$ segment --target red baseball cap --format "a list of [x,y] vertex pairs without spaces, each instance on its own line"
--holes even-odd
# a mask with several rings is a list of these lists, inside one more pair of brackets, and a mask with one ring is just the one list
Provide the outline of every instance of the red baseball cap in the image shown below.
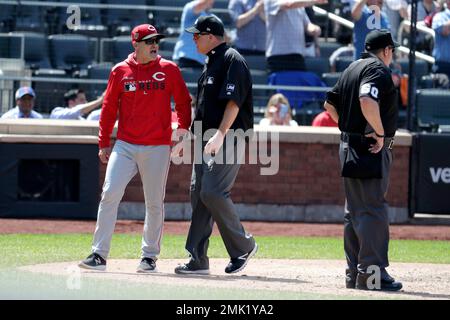
[[134,27],[131,33],[132,42],[138,42],[152,38],[156,37],[159,39],[161,39],[165,37],[164,35],[158,33],[155,27],[149,24],[142,24],[135,27]]

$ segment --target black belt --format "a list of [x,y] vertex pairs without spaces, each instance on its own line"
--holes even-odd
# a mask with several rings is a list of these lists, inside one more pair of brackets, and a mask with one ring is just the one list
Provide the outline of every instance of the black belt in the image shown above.
[[[348,142],[348,137],[352,136],[365,137],[365,135],[358,133],[341,132],[341,141],[346,142]],[[384,140],[384,147],[385,147],[390,150],[394,149],[393,148],[394,142],[394,137],[385,137]]]

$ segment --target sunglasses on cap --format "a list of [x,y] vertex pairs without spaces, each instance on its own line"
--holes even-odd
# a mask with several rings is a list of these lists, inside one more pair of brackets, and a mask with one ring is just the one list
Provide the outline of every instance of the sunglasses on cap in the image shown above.
[[143,40],[140,42],[144,42],[146,45],[159,44],[160,40],[161,39],[156,38],[152,38],[150,39]]

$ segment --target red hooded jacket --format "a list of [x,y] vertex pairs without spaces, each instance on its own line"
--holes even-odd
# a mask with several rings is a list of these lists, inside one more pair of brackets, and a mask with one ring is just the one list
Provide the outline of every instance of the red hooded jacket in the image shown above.
[[99,122],[99,148],[105,148],[110,146],[110,138],[119,112],[117,138],[129,143],[141,145],[171,145],[171,97],[173,97],[178,118],[178,128],[188,129],[191,123],[191,99],[185,83],[178,67],[175,63],[164,59],[159,56],[156,60],[146,64],[138,64],[135,58],[135,53],[131,53],[126,60],[114,66],[110,74]]

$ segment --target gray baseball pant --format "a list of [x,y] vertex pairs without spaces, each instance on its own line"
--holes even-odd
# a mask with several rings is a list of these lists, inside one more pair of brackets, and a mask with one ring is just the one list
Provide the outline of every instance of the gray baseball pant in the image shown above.
[[[388,188],[390,168],[393,160],[392,151],[383,146],[382,153],[382,179],[362,179],[344,178],[344,186],[346,198],[344,221],[344,247],[348,268],[355,271],[365,272],[368,267],[372,265],[378,266],[381,270],[389,265],[388,258],[389,232],[388,205],[385,196]],[[343,161],[344,153],[343,145],[341,141],[339,153],[341,162]]]
[[[186,243],[186,250],[190,253],[192,258],[201,264],[207,266],[208,262],[207,252],[209,244],[209,238],[212,232],[214,222],[216,222],[227,251],[231,258],[236,258],[251,251],[255,245],[255,241],[252,235],[246,233],[241,223],[232,201],[230,197],[230,193],[239,171],[240,165],[237,159],[245,156],[245,144],[236,144],[228,149],[225,142],[216,158],[224,156],[228,159],[232,159],[232,155],[236,155],[236,160],[234,164],[227,164],[223,159],[223,164],[213,163],[208,164],[202,161],[201,165],[196,158],[193,167],[190,194],[191,192],[192,219]],[[206,142],[202,142],[203,150]]]
[[142,242],[142,257],[156,258],[160,251],[160,243],[162,235],[164,218],[164,201],[166,184],[170,161],[170,146],[166,145],[153,146],[135,145],[117,139],[108,162],[101,200],[99,205],[97,221],[92,247],[92,251],[106,259],[110,251],[110,245],[117,218],[119,204],[124,194],[125,188],[138,171],[142,179],[146,210]]

